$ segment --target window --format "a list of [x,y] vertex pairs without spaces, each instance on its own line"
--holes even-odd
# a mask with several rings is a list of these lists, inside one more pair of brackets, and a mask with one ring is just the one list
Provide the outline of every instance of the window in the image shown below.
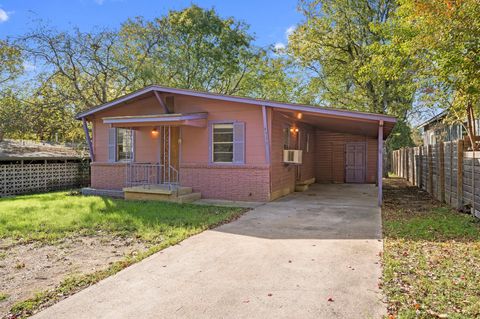
[[133,130],[121,128],[116,128],[116,161],[129,161],[133,160]]
[[290,131],[289,127],[285,127],[283,130],[283,149],[285,150],[289,149],[290,145]]
[[212,142],[213,146],[212,151],[213,152],[212,157],[214,163],[233,163],[234,143],[234,124],[214,124],[212,128],[213,137],[212,138]]

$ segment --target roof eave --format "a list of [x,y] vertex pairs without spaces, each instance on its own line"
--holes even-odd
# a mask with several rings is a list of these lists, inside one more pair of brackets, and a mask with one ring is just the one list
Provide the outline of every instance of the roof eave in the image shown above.
[[358,119],[362,119],[395,123],[397,121],[395,117],[381,114],[358,112],[346,110],[321,108],[313,106],[299,105],[269,101],[264,101],[255,99],[232,96],[224,95],[219,95],[211,93],[172,88],[163,87],[156,85],[152,85],[126,95],[122,97],[89,110],[77,114],[75,118],[79,120],[100,111],[127,101],[131,99],[153,91],[165,92],[175,94],[180,94],[204,98],[221,100],[254,105],[263,105],[275,108],[294,110],[304,112],[310,112],[320,114],[343,117],[348,117]]

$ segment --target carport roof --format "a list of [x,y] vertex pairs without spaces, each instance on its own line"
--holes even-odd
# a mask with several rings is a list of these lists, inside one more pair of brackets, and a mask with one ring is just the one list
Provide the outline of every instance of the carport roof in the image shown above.
[[77,114],[76,118],[80,119],[111,107],[143,97],[149,94],[162,93],[178,94],[197,97],[249,104],[270,107],[276,109],[290,111],[301,112],[313,117],[330,119],[328,122],[337,123],[331,119],[346,119],[351,123],[348,125],[353,125],[353,122],[361,122],[354,127],[362,128],[362,123],[376,123],[378,128],[378,122],[383,121],[384,125],[384,137],[386,138],[396,123],[396,118],[392,116],[381,114],[356,111],[341,109],[321,107],[316,106],[291,103],[286,103],[260,99],[243,97],[214,93],[175,88],[156,85],[152,85],[123,96],[110,102],[97,106],[81,113]]

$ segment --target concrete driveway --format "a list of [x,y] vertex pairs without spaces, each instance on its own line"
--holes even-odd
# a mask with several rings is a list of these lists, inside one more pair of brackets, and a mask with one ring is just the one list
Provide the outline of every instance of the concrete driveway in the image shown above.
[[294,194],[256,208],[234,222],[192,237],[175,246],[168,248],[81,292],[37,314],[34,318],[380,318],[386,312],[378,286],[381,271],[378,254],[382,250],[380,209],[376,206],[376,188],[371,185],[324,185],[314,184],[308,192]]

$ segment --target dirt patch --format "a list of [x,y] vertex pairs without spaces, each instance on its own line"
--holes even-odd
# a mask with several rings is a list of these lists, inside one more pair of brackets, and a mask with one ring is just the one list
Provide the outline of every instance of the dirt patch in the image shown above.
[[413,214],[417,214],[430,211],[432,207],[437,207],[440,203],[434,199],[425,191],[415,186],[411,185],[403,179],[399,178],[389,178],[384,181],[383,189],[384,195],[384,202],[383,204],[384,210],[396,210],[400,208],[403,210]]
[[80,237],[66,238],[59,243],[51,244],[34,243],[20,244],[13,244],[6,240],[0,240],[0,297],[0,317],[4,317],[15,303],[32,297],[38,292],[53,288],[68,276],[82,274],[91,273],[105,268],[128,255],[134,255],[148,248],[147,244],[137,239],[114,237],[105,235],[90,237]]

